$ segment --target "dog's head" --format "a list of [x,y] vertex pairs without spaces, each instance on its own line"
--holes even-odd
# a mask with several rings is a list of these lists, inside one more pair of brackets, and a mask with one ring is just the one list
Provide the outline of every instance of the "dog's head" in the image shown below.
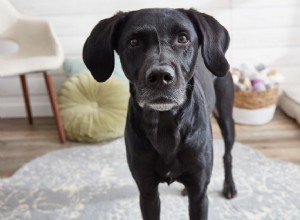
[[100,21],[95,27],[86,41],[83,51],[83,58],[86,65],[96,80],[102,82],[108,79],[112,74],[114,67],[114,49],[119,54],[123,69],[132,86],[133,94],[138,104],[143,108],[148,108],[160,111],[166,111],[182,105],[185,101],[189,83],[193,76],[199,49],[201,46],[201,51],[205,65],[210,72],[217,76],[224,76],[229,69],[229,65],[224,55],[228,47],[229,41],[229,35],[225,28],[221,25],[212,17],[194,10],[174,9],[144,9],[142,10],[125,13],[121,12],[110,18]]

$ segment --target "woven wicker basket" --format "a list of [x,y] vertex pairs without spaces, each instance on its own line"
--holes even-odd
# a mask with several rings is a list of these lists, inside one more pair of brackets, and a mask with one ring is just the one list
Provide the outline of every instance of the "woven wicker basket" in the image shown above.
[[262,91],[235,91],[235,97],[234,106],[243,109],[256,109],[265,108],[273,105],[277,103],[278,96],[279,92],[279,88],[278,87],[274,87],[274,88],[268,90]]

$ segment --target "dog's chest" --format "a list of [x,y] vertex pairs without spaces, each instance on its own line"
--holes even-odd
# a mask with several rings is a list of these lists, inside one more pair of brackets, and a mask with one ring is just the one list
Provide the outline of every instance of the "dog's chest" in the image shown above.
[[150,116],[149,114],[145,124],[148,127],[145,129],[147,137],[151,143],[152,146],[159,155],[155,163],[156,168],[155,169],[157,174],[162,178],[162,182],[166,182],[170,184],[175,181],[177,177],[181,174],[182,166],[179,161],[178,154],[182,141],[182,136],[181,127],[176,120],[172,114],[164,113],[155,113]]
[[176,121],[172,114],[164,113],[153,113],[146,121],[145,125],[147,128],[145,129],[147,137],[155,149],[164,160],[167,164],[175,158],[177,151],[182,140],[180,125]]

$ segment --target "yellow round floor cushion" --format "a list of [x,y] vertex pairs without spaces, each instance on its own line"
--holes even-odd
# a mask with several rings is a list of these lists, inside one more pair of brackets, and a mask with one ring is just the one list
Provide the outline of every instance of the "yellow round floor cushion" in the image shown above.
[[97,142],[111,139],[122,136],[124,133],[125,122],[127,113],[127,108],[129,96],[129,89],[127,84],[123,82],[117,77],[113,76],[110,79],[103,83],[99,83],[95,81],[89,72],[83,72],[69,78],[64,82],[58,95],[58,100],[60,111],[64,126],[67,138],[74,141],[85,142]]

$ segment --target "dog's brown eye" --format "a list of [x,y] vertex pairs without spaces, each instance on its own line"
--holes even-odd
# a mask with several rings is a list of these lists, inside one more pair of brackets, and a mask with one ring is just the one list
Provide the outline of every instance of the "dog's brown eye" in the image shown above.
[[177,42],[181,44],[185,44],[189,41],[188,40],[186,36],[181,34],[181,35],[178,36]]
[[134,47],[139,46],[139,42],[136,38],[132,38],[134,39],[131,39],[129,45],[130,43],[130,47]]

